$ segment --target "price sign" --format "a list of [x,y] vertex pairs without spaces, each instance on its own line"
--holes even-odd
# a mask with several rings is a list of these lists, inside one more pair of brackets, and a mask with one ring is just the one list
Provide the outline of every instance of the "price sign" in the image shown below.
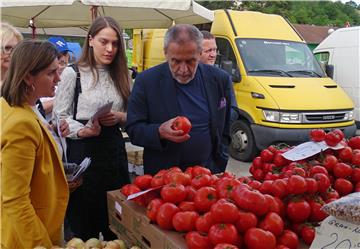
[[340,220],[332,216],[330,216],[322,222],[320,227],[316,231],[316,235],[314,240],[310,248],[311,249],[360,249],[360,225],[355,224]]

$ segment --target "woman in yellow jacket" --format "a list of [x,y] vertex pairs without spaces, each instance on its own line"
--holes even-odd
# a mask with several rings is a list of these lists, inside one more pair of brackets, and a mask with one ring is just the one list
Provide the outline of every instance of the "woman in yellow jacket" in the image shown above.
[[53,245],[60,244],[61,229],[68,201],[69,191],[61,160],[61,149],[51,133],[52,131],[35,106],[36,99],[46,96],[54,96],[55,86],[59,80],[57,52],[56,48],[49,42],[33,41],[21,41],[16,47],[13,52],[9,70],[1,89],[1,207],[1,248],[14,249],[20,248],[29,249],[39,245],[49,248]]

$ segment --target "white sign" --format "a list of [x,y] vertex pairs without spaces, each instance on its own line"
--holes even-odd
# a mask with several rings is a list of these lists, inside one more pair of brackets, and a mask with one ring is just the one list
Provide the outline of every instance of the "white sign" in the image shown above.
[[360,225],[356,225],[356,224],[337,219],[333,216],[329,216],[322,222],[320,227],[316,231],[316,235],[314,240],[311,245],[310,249],[360,249]]
[[337,146],[332,147],[328,146],[324,141],[320,142],[316,142],[310,141],[301,144],[282,154],[283,157],[287,159],[292,161],[296,161],[304,159],[312,156],[325,150],[329,148],[336,150],[344,148],[344,146],[340,144],[335,145]]

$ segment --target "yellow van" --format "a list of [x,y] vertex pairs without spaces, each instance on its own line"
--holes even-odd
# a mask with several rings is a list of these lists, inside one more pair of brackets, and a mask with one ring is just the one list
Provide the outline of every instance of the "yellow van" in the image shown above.
[[[247,11],[217,10],[210,31],[216,38],[218,53],[216,65],[231,74],[238,107],[238,119],[231,124],[232,141],[229,151],[232,157],[244,161],[248,161],[254,158],[260,150],[272,144],[283,142],[294,144],[309,140],[309,130],[316,128],[321,128],[328,130],[339,128],[349,137],[355,135],[356,127],[354,121],[354,107],[352,101],[346,94],[331,78],[327,77],[305,42],[288,21],[279,15]],[[134,39],[133,64],[141,71],[165,61],[163,53],[163,38],[166,30],[134,30]]]

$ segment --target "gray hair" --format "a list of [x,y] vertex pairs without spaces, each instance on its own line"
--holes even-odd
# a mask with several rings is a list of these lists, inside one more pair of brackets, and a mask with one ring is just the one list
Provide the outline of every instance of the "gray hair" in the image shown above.
[[199,29],[192,25],[188,24],[178,24],[168,29],[168,30],[165,35],[164,42],[164,51],[166,51],[170,43],[174,42],[177,43],[182,44],[186,42],[190,42],[191,41],[196,43],[197,45],[198,51],[202,51],[202,46],[203,36]]

